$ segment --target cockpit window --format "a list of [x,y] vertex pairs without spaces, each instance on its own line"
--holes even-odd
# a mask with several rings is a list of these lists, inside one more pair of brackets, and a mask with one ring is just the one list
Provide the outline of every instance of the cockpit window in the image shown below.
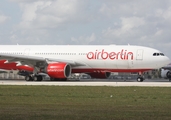
[[153,53],[153,56],[164,56],[164,54],[162,53]]
[[164,56],[164,54],[162,53],[159,54],[162,56]]
[[154,53],[153,56],[156,56],[156,53]]

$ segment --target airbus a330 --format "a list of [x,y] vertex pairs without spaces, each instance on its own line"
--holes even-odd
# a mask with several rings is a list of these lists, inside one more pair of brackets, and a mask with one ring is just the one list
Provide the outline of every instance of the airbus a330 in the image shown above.
[[19,74],[25,76],[26,81],[33,81],[31,80],[41,81],[44,74],[50,76],[51,80],[65,80],[73,73],[84,73],[88,74],[93,78],[108,78],[112,72],[136,72],[140,74],[137,78],[137,81],[143,81],[144,79],[142,73],[146,71],[159,68],[166,65],[170,63],[170,59],[158,50],[152,48],[140,46],[124,45],[1,45],[0,48],[0,69],[19,70]]

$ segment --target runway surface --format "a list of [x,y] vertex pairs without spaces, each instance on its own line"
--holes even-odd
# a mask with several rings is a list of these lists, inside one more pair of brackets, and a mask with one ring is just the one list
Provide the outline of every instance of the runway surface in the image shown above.
[[45,81],[37,82],[35,81],[27,82],[24,80],[0,80],[0,85],[40,85],[57,86],[112,86],[116,87],[121,86],[142,86],[146,87],[144,86],[157,87],[171,87],[171,82],[168,82],[170,81],[164,79],[160,80],[146,80],[143,82],[138,82],[134,80],[126,80],[128,81],[120,80],[100,80],[98,79],[92,80],[88,79],[90,80],[72,80],[63,82],[59,81]]

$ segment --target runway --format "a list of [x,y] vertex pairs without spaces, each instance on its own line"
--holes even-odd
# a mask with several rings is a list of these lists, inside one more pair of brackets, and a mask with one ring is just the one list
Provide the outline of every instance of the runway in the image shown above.
[[133,86],[150,87],[171,87],[171,82],[168,82],[168,80],[147,80],[143,82],[137,82],[132,80],[128,81],[119,80],[115,81],[117,80],[99,80],[95,79],[97,80],[83,80],[77,81],[79,80],[73,81],[75,80],[62,82],[60,81],[45,81],[37,82],[35,81],[27,82],[24,80],[0,80],[0,85],[37,85],[41,86],[39,85],[56,86],[111,86],[115,87],[124,86]]

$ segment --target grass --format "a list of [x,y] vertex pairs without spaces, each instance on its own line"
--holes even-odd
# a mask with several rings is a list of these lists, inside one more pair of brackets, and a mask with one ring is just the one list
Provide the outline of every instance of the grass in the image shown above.
[[120,120],[126,120],[131,119],[142,120],[146,119],[150,120],[158,120],[171,119],[171,88],[153,87],[85,87],[49,86],[0,86],[0,119],[14,119],[20,120],[39,119],[44,120],[42,119],[50,120],[55,119],[60,119],[68,120],[66,119],[80,120],[78,119],[85,120],[89,119],[98,120],[100,119],[111,120],[115,119]]

